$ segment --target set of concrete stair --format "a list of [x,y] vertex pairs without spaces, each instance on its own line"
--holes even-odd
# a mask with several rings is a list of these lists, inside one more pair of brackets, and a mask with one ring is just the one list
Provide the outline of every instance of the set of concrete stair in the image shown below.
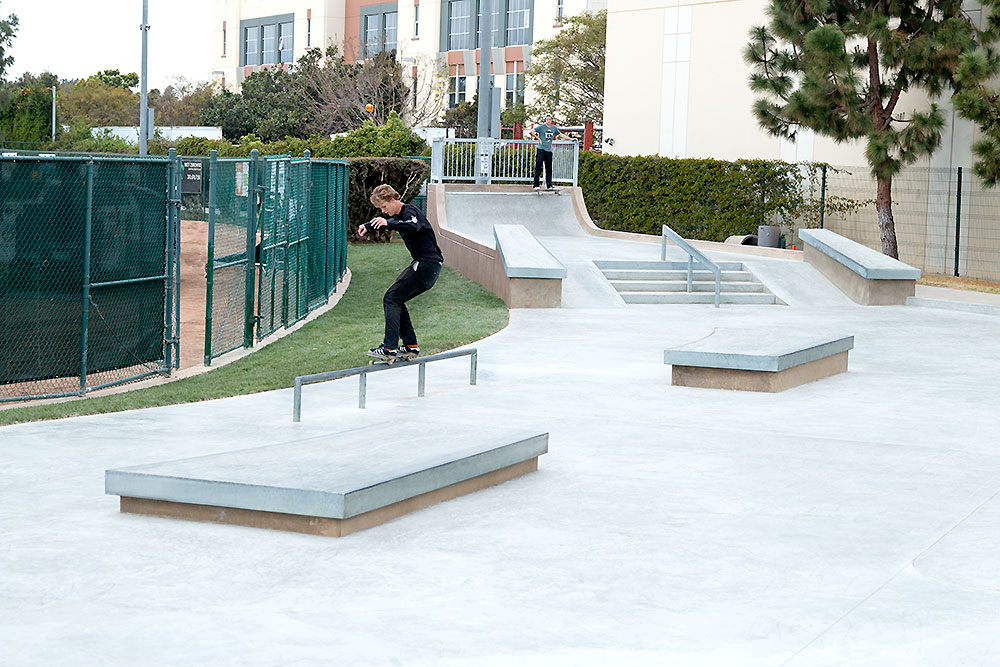
[[[692,277],[692,290],[687,292],[687,261],[678,261],[595,260],[595,264],[619,293],[625,302],[631,304],[714,304],[715,278],[710,271],[699,269],[696,262]],[[717,262],[721,270],[720,301],[725,304],[782,304],[780,300],[774,295],[739,262]]]

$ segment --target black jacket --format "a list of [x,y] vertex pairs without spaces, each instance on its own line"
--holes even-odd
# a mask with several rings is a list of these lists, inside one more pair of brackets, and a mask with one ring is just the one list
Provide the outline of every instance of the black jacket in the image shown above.
[[[443,263],[443,255],[437,243],[433,228],[422,213],[414,205],[404,203],[399,213],[394,216],[387,218],[387,229],[398,232],[414,260],[424,262],[432,262]],[[370,223],[365,224],[369,231],[373,230]]]

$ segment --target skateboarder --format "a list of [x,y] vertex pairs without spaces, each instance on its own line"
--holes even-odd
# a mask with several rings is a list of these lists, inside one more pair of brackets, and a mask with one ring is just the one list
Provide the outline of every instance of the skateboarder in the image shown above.
[[[375,187],[369,199],[386,217],[376,217],[358,227],[358,235],[362,237],[376,229],[385,228],[399,233],[413,260],[400,274],[384,295],[383,302],[385,321],[383,344],[369,350],[367,355],[390,361],[397,359],[407,359],[419,354],[419,346],[405,302],[432,288],[440,274],[443,258],[433,229],[423,214],[413,204],[404,204],[399,199],[399,195],[391,186],[385,184]],[[400,337],[403,345],[398,345]]]
[[544,124],[536,126],[532,132],[532,136],[538,140],[538,144],[536,148],[536,158],[534,170],[533,189],[540,190],[540,180],[543,164],[545,168],[546,190],[553,190],[552,181],[552,143],[553,139],[565,138],[553,123],[552,115],[546,115]]

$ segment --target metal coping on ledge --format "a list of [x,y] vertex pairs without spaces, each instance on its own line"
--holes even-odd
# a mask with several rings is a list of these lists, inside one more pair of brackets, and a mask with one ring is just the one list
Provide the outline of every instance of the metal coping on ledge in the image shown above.
[[460,350],[453,350],[405,361],[396,361],[391,364],[383,363],[360,367],[299,376],[294,379],[293,407],[293,422],[301,422],[301,395],[303,385],[343,378],[355,375],[359,375],[359,409],[365,408],[366,400],[367,374],[387,370],[397,367],[418,365],[418,397],[424,397],[425,381],[425,365],[429,362],[465,356],[470,356],[470,385],[476,385],[478,348],[467,348]]

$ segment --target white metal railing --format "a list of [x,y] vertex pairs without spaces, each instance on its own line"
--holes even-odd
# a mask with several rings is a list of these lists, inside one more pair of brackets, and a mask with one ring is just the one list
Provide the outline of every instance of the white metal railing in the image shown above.
[[692,292],[692,281],[693,263],[695,259],[715,276],[715,289],[714,304],[716,308],[720,307],[721,297],[721,268],[715,263],[694,247],[667,225],[663,223],[661,241],[661,261],[666,261],[666,242],[668,237],[688,255],[687,270],[687,292]]
[[[528,140],[476,139],[450,139],[438,138],[432,142],[432,181],[440,183],[445,181],[500,182],[533,182],[537,142]],[[575,141],[553,141],[553,182],[576,186],[578,179],[579,143]]]

